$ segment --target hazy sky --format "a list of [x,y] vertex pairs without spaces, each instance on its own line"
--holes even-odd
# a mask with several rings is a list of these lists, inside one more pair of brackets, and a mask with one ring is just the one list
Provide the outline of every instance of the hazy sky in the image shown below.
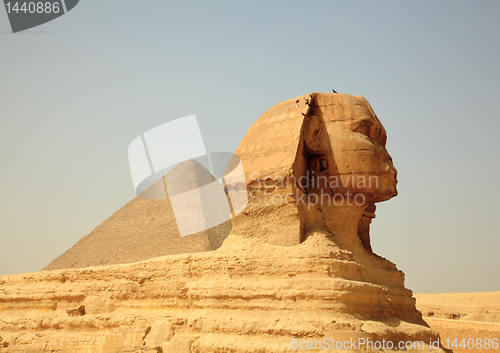
[[500,247],[499,216],[496,202],[500,199],[499,135],[500,131],[500,1],[239,1],[195,2],[83,0],[70,12],[50,23],[12,35],[5,10],[0,7],[0,275],[40,270],[135,196],[128,164],[127,149],[130,142],[141,133],[170,120],[195,113],[208,151],[234,151],[252,123],[268,108],[280,102],[307,93],[337,91],[366,97],[387,130],[389,151],[398,170],[399,196],[378,206],[371,233],[373,251],[395,263],[406,275],[406,286],[416,292],[499,291]]

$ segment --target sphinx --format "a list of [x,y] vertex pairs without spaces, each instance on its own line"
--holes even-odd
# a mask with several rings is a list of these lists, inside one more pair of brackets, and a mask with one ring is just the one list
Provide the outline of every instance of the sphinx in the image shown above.
[[[62,342],[72,349],[84,347],[82,342],[96,342],[95,350],[126,352],[130,350],[160,352],[286,352],[298,349],[335,350],[340,352],[405,350],[409,352],[447,352],[439,345],[439,335],[428,326],[417,309],[411,291],[404,286],[404,274],[395,264],[371,251],[369,232],[370,221],[375,215],[375,204],[396,197],[397,172],[385,147],[386,132],[370,105],[364,98],[340,93],[311,93],[276,105],[267,110],[250,128],[236,151],[244,170],[244,183],[225,178],[227,192],[237,190],[248,203],[238,214],[233,214],[231,231],[217,250],[164,256],[130,264],[89,267],[81,269],[62,269],[0,277],[0,313],[0,336],[18,349],[29,338],[29,344],[21,347],[45,351],[62,349],[55,342]],[[67,316],[83,305],[85,315]]]

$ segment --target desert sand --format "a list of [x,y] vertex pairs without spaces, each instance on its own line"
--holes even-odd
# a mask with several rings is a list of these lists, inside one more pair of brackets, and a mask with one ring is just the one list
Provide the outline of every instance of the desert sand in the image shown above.
[[[455,352],[491,352],[496,350],[481,348],[470,349],[459,346],[462,343],[472,345],[471,338],[484,344],[486,339],[489,339],[492,343],[495,338],[500,341],[500,292],[478,292],[474,293],[469,293],[413,294],[417,301],[417,309],[422,312],[424,319],[431,327],[439,332],[442,340],[449,340],[450,347]],[[457,339],[456,346],[452,346],[455,339]]]

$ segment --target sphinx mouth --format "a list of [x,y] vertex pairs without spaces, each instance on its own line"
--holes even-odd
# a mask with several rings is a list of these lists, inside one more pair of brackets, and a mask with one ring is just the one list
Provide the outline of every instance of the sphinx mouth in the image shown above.
[[394,180],[395,184],[399,183],[398,182],[397,177],[397,172],[388,172],[384,173],[380,173],[376,175],[379,177],[389,177],[389,178]]
[[344,173],[340,173],[337,175],[344,176],[362,176],[369,177],[386,176],[390,176],[396,178],[397,176],[397,172],[394,168],[393,170],[389,170],[382,172],[354,172]]
[[377,175],[384,176],[390,176],[396,179],[397,179],[397,172],[388,172],[384,173],[380,173]]

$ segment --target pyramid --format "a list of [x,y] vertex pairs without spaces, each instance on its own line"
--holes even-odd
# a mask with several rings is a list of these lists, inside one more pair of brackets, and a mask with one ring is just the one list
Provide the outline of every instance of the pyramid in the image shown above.
[[181,237],[169,196],[165,191],[164,185],[169,185],[168,189],[176,193],[180,193],[195,189],[217,181],[200,163],[194,160],[188,160],[180,164],[112,215],[90,233],[82,238],[73,246],[50,263],[44,270],[49,270],[69,268],[79,268],[92,266],[129,263],[166,255],[210,251],[219,248],[231,230],[231,222],[227,221],[203,231]]

